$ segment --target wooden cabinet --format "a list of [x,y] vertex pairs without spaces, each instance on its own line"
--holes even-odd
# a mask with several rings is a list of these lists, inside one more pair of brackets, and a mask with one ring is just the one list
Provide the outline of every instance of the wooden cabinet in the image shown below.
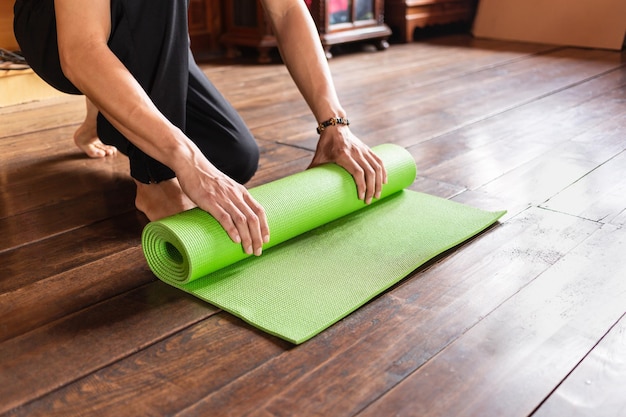
[[219,0],[189,0],[188,20],[191,43],[194,54],[201,56],[209,54],[217,54],[221,51],[221,46],[219,42],[219,35],[221,31],[221,5]]
[[476,9],[476,0],[385,0],[385,20],[391,27],[394,33],[394,36],[405,42],[409,42],[413,40],[414,30],[418,27],[425,27],[430,25],[451,23],[458,22],[468,22],[472,20]]
[[328,57],[331,57],[330,48],[334,45],[348,42],[363,41],[367,40],[374,43],[380,51],[388,47],[387,39],[391,35],[391,31],[384,21],[384,0],[306,0],[307,4],[315,22],[324,48]]
[[[380,49],[385,49],[388,45],[387,40],[392,32],[384,22],[384,0],[304,0],[311,13],[319,33],[321,42],[329,58],[331,46],[342,43],[361,41],[373,42]],[[258,0],[224,0],[225,32],[221,38],[221,42],[226,46],[228,56],[237,56],[239,46],[255,47],[259,52],[259,62],[270,62],[269,51],[276,46],[276,41]]]
[[257,49],[259,53],[258,61],[261,63],[269,63],[271,60],[269,53],[277,44],[271,28],[265,17],[261,4],[258,0],[224,0],[224,33],[220,39],[221,43],[226,47],[226,53],[229,58],[236,57],[239,53],[238,47],[242,46],[253,47]]

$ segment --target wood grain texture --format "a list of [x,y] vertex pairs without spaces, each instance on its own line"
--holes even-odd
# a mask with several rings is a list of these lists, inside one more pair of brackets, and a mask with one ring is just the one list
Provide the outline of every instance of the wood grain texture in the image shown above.
[[[82,156],[71,139],[85,112],[82,97],[59,98],[0,108],[0,415],[5,416],[375,416],[621,416],[625,408],[621,395],[624,387],[626,290],[624,280],[626,140],[626,53],[474,39],[463,34],[392,46],[384,52],[337,54],[329,63],[354,131],[370,146],[390,141],[408,148],[418,164],[418,178],[410,188],[489,210],[508,209],[500,223],[468,242],[436,258],[357,311],[302,345],[294,346],[255,329],[236,318],[158,281],[147,267],[140,247],[140,233],[147,220],[133,208],[135,188],[124,156],[94,160]],[[205,73],[242,114],[262,149],[259,171],[247,185],[251,187],[306,169],[316,147],[315,121],[283,65],[215,60],[202,65]]]
[[[384,415],[407,416],[415,415],[432,416],[466,415],[474,416],[529,415],[545,397],[584,357],[624,313],[624,300],[626,296],[626,283],[622,278],[626,272],[626,264],[616,269],[613,260],[623,254],[626,247],[626,231],[607,226],[599,230],[527,286],[507,300],[500,307],[440,353],[436,360],[425,365],[363,412],[360,416],[379,416]],[[436,394],[444,391],[450,393],[442,398]],[[603,253],[597,253],[598,244],[603,247]],[[411,397],[411,403],[402,400]],[[472,401],[460,401],[461,397]]]
[[[542,219],[540,213],[528,214],[502,225],[464,246],[461,254],[454,252],[399,285],[387,296],[381,297],[309,342],[264,365],[227,388],[216,392],[183,415],[203,415],[214,409],[220,415],[288,416],[294,409],[301,415],[324,415],[345,416],[354,415],[412,373],[487,315],[513,294],[546,269],[596,228],[592,223],[571,219],[564,225],[556,216]],[[538,236],[544,236],[563,229],[571,231],[570,240],[560,240],[557,247],[546,241],[544,247],[535,247]],[[278,390],[273,382],[282,381],[284,388]],[[244,403],[237,403],[243,394],[249,399]],[[542,257],[535,254],[553,251]],[[252,395],[249,387],[255,387]]]
[[626,315],[619,320],[600,341],[596,347],[585,357],[572,373],[539,408],[532,417],[544,417],[568,415],[573,417],[596,416],[616,417],[626,414],[626,401],[623,394],[623,388],[626,384],[626,358],[623,353],[626,349]]

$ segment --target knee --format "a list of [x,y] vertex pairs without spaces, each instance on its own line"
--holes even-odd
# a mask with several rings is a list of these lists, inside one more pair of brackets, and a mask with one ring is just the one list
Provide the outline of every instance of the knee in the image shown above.
[[225,173],[239,183],[243,184],[249,181],[257,171],[259,163],[260,155],[259,147],[253,139],[251,140],[243,141],[238,143],[238,149],[234,155],[236,155],[233,162]]

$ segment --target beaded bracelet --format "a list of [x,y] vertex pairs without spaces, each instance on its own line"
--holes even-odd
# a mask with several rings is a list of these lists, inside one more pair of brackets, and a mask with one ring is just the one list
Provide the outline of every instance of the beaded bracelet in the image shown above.
[[344,117],[332,117],[332,118],[319,124],[317,128],[317,132],[319,135],[323,131],[328,127],[330,126],[341,125],[349,126],[350,124],[348,119]]

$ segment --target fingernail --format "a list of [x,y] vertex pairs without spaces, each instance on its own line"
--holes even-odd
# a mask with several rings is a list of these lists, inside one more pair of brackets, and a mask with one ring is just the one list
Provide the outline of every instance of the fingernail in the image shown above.
[[258,248],[255,252],[255,254],[254,252],[255,256],[261,256],[262,252],[262,248]]
[[246,249],[246,253],[248,254],[252,254],[253,252],[252,246],[248,246]]
[[264,243],[268,243],[270,239],[270,236],[269,235],[265,235],[263,238]]
[[375,196],[376,199],[379,199],[381,196],[381,192],[377,192]]

